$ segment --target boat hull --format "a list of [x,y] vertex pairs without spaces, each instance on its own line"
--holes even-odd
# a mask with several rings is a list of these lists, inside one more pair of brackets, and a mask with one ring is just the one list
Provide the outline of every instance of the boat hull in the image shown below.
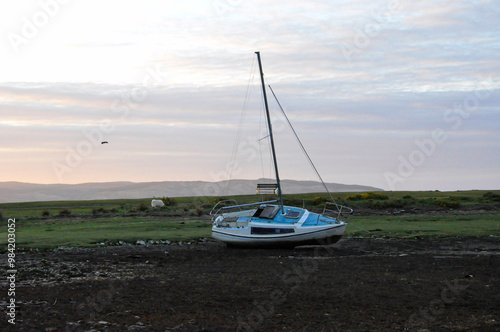
[[247,228],[226,228],[214,226],[212,229],[212,237],[215,239],[225,243],[229,246],[240,247],[292,247],[306,245],[327,245],[335,243],[339,241],[345,231],[346,223],[335,225],[312,227],[301,227],[294,229],[294,233],[286,234],[271,234],[261,235],[251,234]]

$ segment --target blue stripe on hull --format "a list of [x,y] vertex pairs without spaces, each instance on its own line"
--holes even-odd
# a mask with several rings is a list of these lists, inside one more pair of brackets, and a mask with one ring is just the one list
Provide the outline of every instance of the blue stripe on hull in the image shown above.
[[[311,244],[329,244],[337,242],[341,237],[344,232],[339,230],[347,225],[344,224],[325,229],[299,234],[290,234],[266,236],[244,235],[230,234],[212,229],[212,237],[221,241],[232,245],[247,246],[277,246],[284,245],[293,246]],[[333,230],[338,230],[341,232],[331,234]],[[325,233],[325,235],[321,237],[321,233]],[[327,243],[319,243],[319,241],[325,242]]]

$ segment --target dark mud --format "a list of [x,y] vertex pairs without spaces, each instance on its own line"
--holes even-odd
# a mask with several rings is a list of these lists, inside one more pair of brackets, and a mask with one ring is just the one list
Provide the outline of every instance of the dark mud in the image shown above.
[[[500,331],[500,237],[479,239],[429,239],[421,240],[345,239],[332,246],[289,249],[230,249],[217,242],[143,246],[128,246],[86,249],[77,248],[43,252],[17,252],[16,296],[17,303],[15,327],[7,323],[6,301],[1,306],[2,319],[1,330],[26,331],[272,331],[384,331],[388,330],[435,331]],[[7,281],[0,282],[2,299],[7,299]]]

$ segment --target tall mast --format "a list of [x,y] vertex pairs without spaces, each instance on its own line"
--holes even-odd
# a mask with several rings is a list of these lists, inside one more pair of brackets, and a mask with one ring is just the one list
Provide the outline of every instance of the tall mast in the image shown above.
[[277,162],[275,149],[271,122],[270,115],[267,98],[263,72],[261,63],[260,52],[255,52],[257,55],[260,73],[261,77],[261,81],[266,112],[269,131],[269,134],[272,152],[276,177],[278,194],[281,208],[281,213],[283,214],[285,213],[283,203],[282,193],[279,175]]

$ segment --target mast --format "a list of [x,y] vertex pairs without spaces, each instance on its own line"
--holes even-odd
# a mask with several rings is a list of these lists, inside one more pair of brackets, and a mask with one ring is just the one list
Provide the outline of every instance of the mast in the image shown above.
[[261,63],[260,52],[255,52],[257,55],[260,73],[261,77],[261,81],[265,106],[268,125],[269,130],[269,134],[272,152],[276,177],[278,194],[281,208],[281,213],[283,214],[285,213],[283,203],[282,193],[279,175],[277,162],[275,149],[271,122],[270,115],[267,98],[265,85],[264,80],[264,76]]

